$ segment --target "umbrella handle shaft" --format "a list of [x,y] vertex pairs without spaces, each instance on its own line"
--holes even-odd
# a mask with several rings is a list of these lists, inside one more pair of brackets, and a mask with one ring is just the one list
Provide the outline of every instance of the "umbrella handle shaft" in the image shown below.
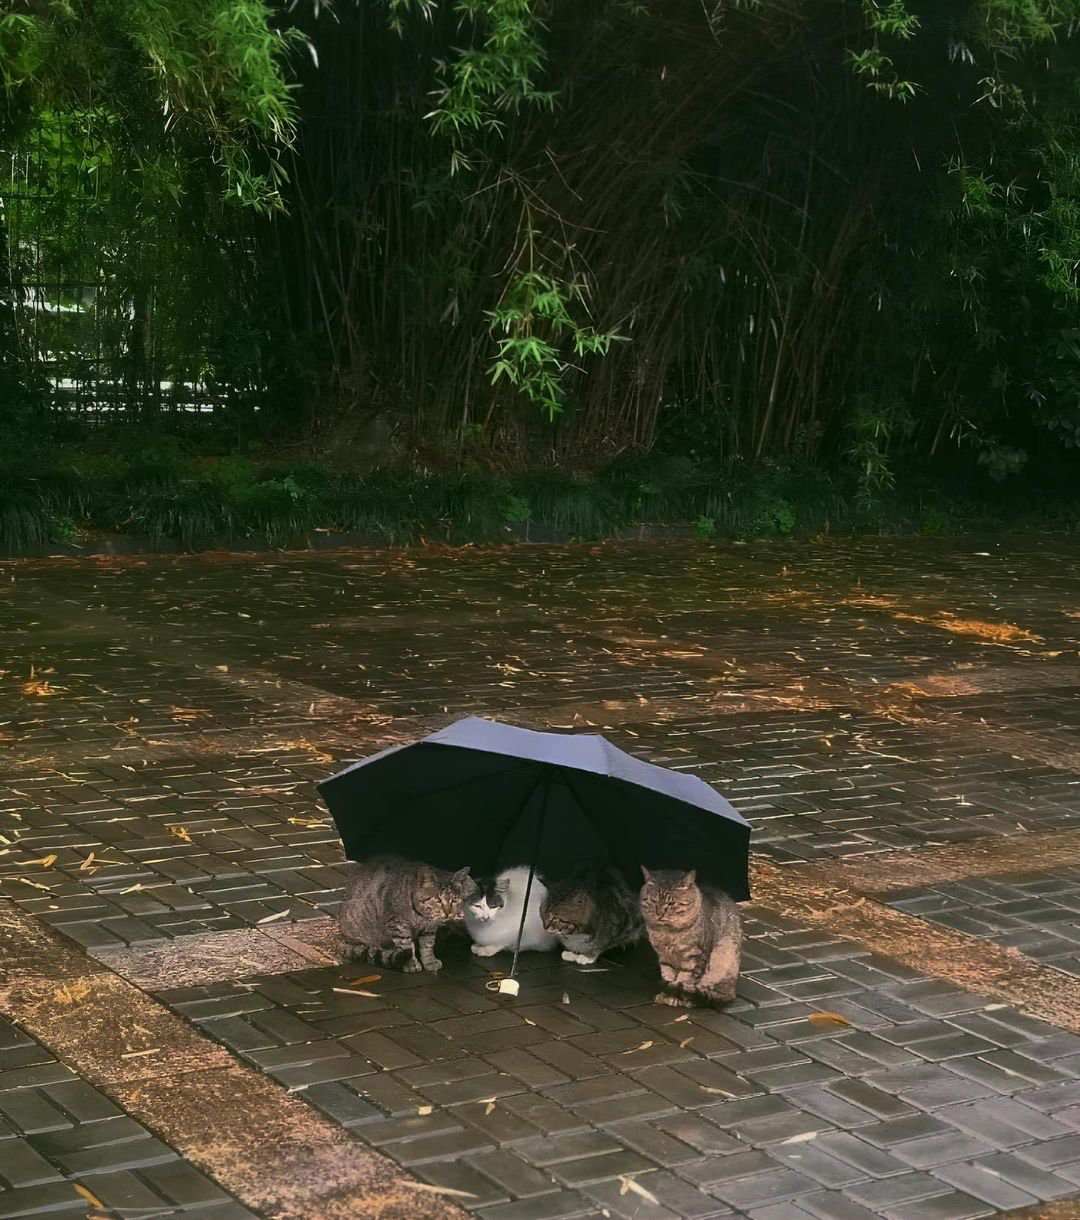
[[542,839],[550,782],[550,778],[545,777],[542,785],[541,800],[537,829],[529,872],[509,978],[515,977],[524,929],[529,907],[529,901],[535,875],[536,863]]

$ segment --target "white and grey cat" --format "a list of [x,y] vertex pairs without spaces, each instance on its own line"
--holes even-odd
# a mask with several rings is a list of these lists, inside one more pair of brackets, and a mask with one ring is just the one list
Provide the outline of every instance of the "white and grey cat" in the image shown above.
[[722,891],[698,884],[695,871],[643,869],[645,883],[640,892],[641,909],[647,935],[658,956],[662,985],[655,1003],[679,1006],[728,1002],[735,998],[741,959],[742,928],[738,906]]
[[580,964],[592,964],[606,951],[632,944],[645,933],[638,899],[617,869],[607,866],[584,871],[552,885],[540,910],[544,928],[558,936],[563,948],[562,959]]
[[[528,882],[529,868],[515,867],[505,870],[493,879],[478,882],[479,893],[466,900],[464,907],[465,928],[473,941],[472,952],[478,956],[491,956],[503,950],[513,950],[516,944]],[[534,875],[521,942],[521,949],[547,951],[555,948],[558,942],[556,937],[545,930],[540,915],[540,907],[548,891],[539,876]]]
[[347,882],[338,917],[348,959],[398,968],[405,972],[438,971],[442,965],[433,952],[438,928],[463,919],[463,901],[475,893],[476,887],[467,867],[453,873],[395,856],[380,856],[355,864]]

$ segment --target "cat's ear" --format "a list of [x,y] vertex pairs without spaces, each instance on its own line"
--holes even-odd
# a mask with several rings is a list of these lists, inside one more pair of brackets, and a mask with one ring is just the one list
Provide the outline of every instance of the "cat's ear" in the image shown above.
[[652,874],[649,869],[642,865],[641,867],[641,871],[646,882],[652,881]]
[[686,873],[682,883],[682,888],[688,889],[695,886],[697,876],[696,869],[689,871]]
[[469,866],[467,866],[454,872],[451,878],[452,882],[458,883],[471,880]]

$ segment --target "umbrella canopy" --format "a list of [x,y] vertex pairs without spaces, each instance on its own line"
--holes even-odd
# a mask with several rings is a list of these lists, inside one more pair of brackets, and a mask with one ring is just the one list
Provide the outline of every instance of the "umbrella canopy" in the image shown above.
[[634,759],[598,735],[536,732],[471,716],[419,741],[383,751],[353,765],[319,785],[350,860],[391,852],[451,870],[469,866],[476,875],[492,874],[515,865],[533,866],[551,882],[590,865],[615,864],[635,889],[641,884],[641,867],[696,869],[701,882],[721,887],[737,902],[749,898],[748,871],[749,825],[729,802],[701,779]]

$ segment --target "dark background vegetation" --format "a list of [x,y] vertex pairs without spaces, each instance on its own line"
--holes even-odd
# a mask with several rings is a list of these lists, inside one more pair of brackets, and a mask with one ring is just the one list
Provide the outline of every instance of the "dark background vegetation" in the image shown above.
[[175,538],[190,546],[246,536],[284,544],[316,530],[353,530],[377,540],[493,539],[526,522],[593,537],[639,521],[690,522],[702,536],[920,529],[932,533],[1010,526],[1073,528],[1080,519],[1080,91],[1079,0],[589,0],[336,0],[10,0],[0,26],[0,548],[23,551],[105,530]]

